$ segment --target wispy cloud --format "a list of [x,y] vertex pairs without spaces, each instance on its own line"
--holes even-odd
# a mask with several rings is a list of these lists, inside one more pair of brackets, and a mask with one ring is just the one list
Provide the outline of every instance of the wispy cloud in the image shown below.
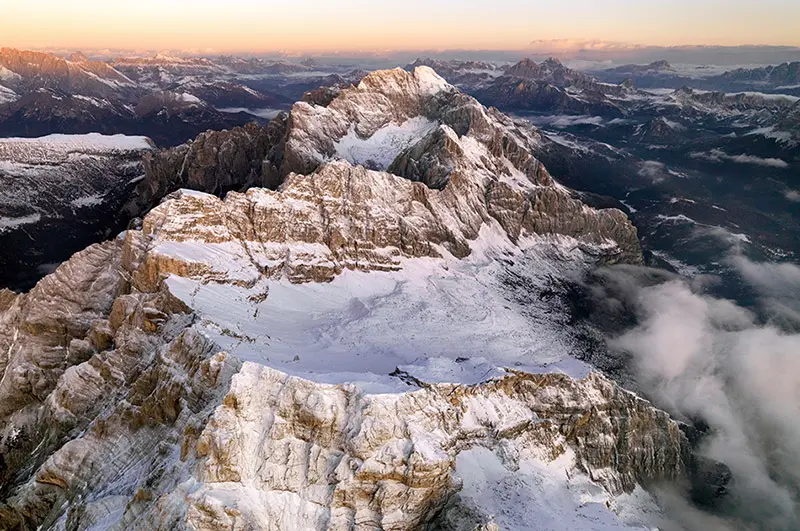
[[691,152],[689,156],[696,159],[719,163],[726,161],[743,164],[747,164],[784,169],[789,167],[788,163],[781,159],[775,158],[764,158],[746,154],[730,155],[719,149],[711,149],[713,150],[702,152]]

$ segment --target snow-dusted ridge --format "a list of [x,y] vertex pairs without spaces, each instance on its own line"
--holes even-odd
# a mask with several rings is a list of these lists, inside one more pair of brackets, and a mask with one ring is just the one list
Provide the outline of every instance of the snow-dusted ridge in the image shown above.
[[0,248],[13,249],[0,258],[0,284],[22,289],[21,283],[34,282],[38,277],[36,270],[42,264],[59,263],[109,230],[119,230],[119,226],[110,226],[135,186],[136,179],[143,178],[145,171],[143,157],[156,149],[148,138],[117,135],[86,134],[82,135],[53,135],[37,138],[0,138]]
[[72,135],[56,134],[35,138],[0,138],[0,160],[31,164],[57,162],[72,153],[99,154],[126,152],[139,152],[151,150],[155,147],[151,140],[144,136],[110,135],[103,135],[96,132],[82,135]]

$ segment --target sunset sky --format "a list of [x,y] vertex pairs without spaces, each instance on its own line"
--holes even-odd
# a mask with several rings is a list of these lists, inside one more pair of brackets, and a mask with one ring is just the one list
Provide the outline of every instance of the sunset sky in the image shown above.
[[329,51],[441,49],[526,49],[531,41],[554,39],[585,39],[655,45],[722,44],[771,44],[800,45],[800,1],[796,0],[580,0],[505,0],[501,1],[471,0],[350,0],[328,1],[315,0],[267,1],[243,0],[140,0],[128,1],[88,0],[0,0],[0,45],[27,48],[112,48],[138,50],[192,50],[208,52]]

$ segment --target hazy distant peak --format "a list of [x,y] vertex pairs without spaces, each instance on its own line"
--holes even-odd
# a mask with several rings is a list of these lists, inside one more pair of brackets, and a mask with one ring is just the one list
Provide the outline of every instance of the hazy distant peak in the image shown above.
[[648,65],[650,69],[655,70],[673,70],[672,65],[668,61],[664,60],[661,60],[652,62]]

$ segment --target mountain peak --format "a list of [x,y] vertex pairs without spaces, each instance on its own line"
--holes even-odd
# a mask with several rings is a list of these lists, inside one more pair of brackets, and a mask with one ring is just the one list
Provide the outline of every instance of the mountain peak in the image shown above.
[[78,63],[82,63],[90,61],[88,57],[81,51],[77,51],[68,56],[67,60],[71,62]]
[[453,90],[452,86],[433,69],[428,66],[421,65],[414,67],[413,72],[409,72],[401,68],[397,68],[389,70],[379,70],[366,75],[359,84],[359,89],[364,90],[370,89],[392,94],[397,93],[408,94],[413,92],[419,94],[433,94],[445,90]]
[[648,66],[650,70],[672,70],[672,65],[668,61],[664,60],[661,60],[650,63]]
[[536,77],[540,69],[539,65],[534,61],[529,58],[525,58],[513,65],[506,71],[506,75],[516,77],[528,78],[531,77]]

